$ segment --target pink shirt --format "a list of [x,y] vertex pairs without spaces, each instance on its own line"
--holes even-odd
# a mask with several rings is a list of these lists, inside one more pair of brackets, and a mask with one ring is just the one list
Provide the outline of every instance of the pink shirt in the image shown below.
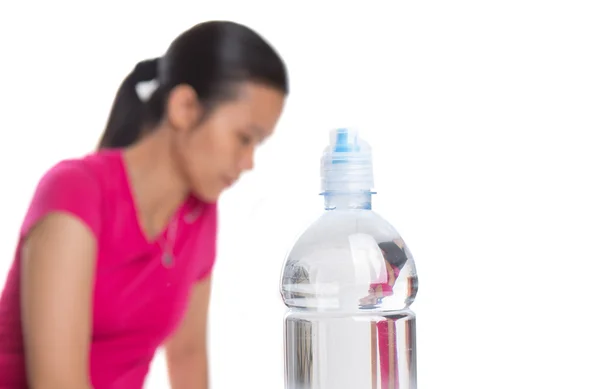
[[[166,232],[155,242],[148,242],[140,228],[121,152],[112,150],[92,154],[84,158],[64,161],[51,168],[40,181],[21,229],[21,240],[42,217],[52,211],[70,212],[86,223],[97,238],[98,246],[93,302],[93,324],[91,340],[90,373],[94,389],[128,389],[141,388],[156,349],[176,328],[186,310],[192,285],[211,273],[215,258],[217,215],[216,204],[208,204],[191,197],[181,206],[176,215],[178,226],[173,248],[174,258],[173,266],[165,267],[161,260],[166,238]],[[20,259],[18,248],[0,300],[0,389],[27,389],[19,305]]]

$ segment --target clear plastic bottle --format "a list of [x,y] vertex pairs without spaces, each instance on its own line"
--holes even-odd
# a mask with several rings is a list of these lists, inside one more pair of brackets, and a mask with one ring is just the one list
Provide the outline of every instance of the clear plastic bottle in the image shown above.
[[373,194],[373,172],[370,146],[358,137],[357,133],[346,129],[331,131],[329,146],[324,151],[321,163],[322,192],[325,202],[325,213],[303,233],[288,254],[281,275],[281,295],[289,310],[284,319],[285,371],[285,389],[417,389],[416,367],[415,315],[409,308],[417,293],[418,279],[412,255],[395,228],[371,209],[371,198]]

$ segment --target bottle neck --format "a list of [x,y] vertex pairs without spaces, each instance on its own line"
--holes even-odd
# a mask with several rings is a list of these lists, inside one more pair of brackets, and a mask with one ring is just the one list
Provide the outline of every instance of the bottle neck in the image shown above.
[[358,191],[360,192],[323,192],[322,194],[324,198],[326,210],[348,210],[352,209],[361,210],[371,210],[372,206],[372,196],[375,192]]

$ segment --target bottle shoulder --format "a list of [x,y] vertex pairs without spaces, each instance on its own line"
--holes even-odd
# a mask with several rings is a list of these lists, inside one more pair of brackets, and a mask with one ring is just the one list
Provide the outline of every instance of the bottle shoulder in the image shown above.
[[336,210],[326,212],[311,224],[301,235],[295,245],[301,245],[316,241],[329,242],[340,238],[344,239],[348,236],[356,234],[369,234],[377,240],[392,240],[400,236],[392,224],[379,214],[371,210]]
[[402,309],[412,303],[417,291],[417,274],[412,254],[396,229],[379,214],[370,210],[336,210],[326,212],[304,231],[290,251],[285,261],[281,281],[281,290],[284,301],[288,306],[325,309],[348,309],[352,310],[376,308],[389,309]]

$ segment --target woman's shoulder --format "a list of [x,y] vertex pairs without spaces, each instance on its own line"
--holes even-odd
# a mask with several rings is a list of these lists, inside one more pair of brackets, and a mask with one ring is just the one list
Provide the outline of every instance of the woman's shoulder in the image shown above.
[[78,181],[82,180],[88,183],[95,178],[97,179],[104,174],[114,172],[119,168],[120,156],[120,152],[116,150],[110,150],[106,151],[99,151],[86,154],[80,157],[69,158],[60,160],[49,168],[42,177],[40,182],[60,180],[62,182]]
[[66,212],[74,215],[92,225],[94,232],[98,229],[100,211],[102,202],[106,200],[110,187],[106,185],[110,180],[111,173],[118,169],[118,155],[114,152],[98,152],[75,158],[63,159],[54,164],[43,174],[36,187],[23,226],[23,231],[27,231],[44,216],[51,212]]

